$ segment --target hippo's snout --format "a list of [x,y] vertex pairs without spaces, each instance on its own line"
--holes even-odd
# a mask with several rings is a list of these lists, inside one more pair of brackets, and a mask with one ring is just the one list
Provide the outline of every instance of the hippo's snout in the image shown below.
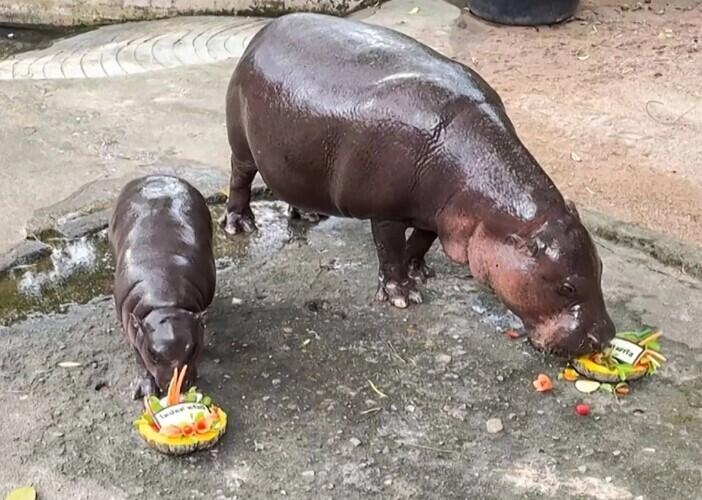
[[585,343],[582,350],[583,351],[577,354],[585,354],[602,351],[609,343],[615,335],[615,326],[608,316],[603,319],[592,324],[592,326],[586,334],[587,341]]
[[608,344],[615,334],[615,326],[606,312],[598,314],[598,318],[594,320],[583,319],[584,315],[568,312],[545,321],[535,327],[530,335],[531,342],[539,349],[565,357],[575,357],[590,353],[602,351]]

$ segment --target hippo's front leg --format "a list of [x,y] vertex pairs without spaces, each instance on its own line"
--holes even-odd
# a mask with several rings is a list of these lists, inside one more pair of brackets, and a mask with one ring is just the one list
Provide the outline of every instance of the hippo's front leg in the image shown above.
[[140,355],[137,350],[136,355],[137,355],[138,373],[132,384],[132,397],[136,400],[141,399],[146,396],[157,395],[159,394],[159,390],[155,380],[145,367]]
[[406,241],[405,236],[406,224],[395,221],[379,221],[372,218],[371,225],[379,261],[379,284],[375,300],[382,301],[389,300],[394,307],[406,308],[410,302],[421,303],[423,298],[416,289],[415,282],[408,276],[408,268],[405,256]]
[[231,163],[231,173],[229,194],[226,213],[222,217],[219,222],[221,226],[228,234],[232,235],[243,232],[249,233],[256,230],[253,213],[250,207],[251,191],[251,186],[256,175],[257,169],[253,161],[239,161],[232,154]]

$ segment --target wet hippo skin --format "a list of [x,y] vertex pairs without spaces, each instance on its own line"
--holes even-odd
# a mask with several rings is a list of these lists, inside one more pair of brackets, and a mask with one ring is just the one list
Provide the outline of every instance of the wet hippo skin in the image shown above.
[[[378,298],[401,308],[422,300],[416,283],[432,275],[424,256],[437,237],[450,259],[468,266],[475,278],[491,287],[505,304],[523,320],[535,346],[566,355],[597,350],[615,334],[601,291],[601,260],[573,205],[567,202],[517,136],[498,94],[474,71],[395,31],[350,20],[312,14],[291,14],[271,22],[254,37],[234,71],[226,97],[227,130],[231,151],[231,178],[228,211],[221,223],[228,233],[249,232],[256,228],[250,205],[250,187],[257,170],[276,196],[301,210],[328,215],[370,219],[379,261]],[[406,240],[406,228],[414,228]]]
[[174,370],[188,364],[187,384],[196,377],[196,364],[203,345],[204,331],[202,315],[213,299],[216,281],[212,242],[212,224],[209,210],[201,193],[185,181],[176,177],[154,175],[134,180],[125,186],[118,198],[109,227],[109,240],[115,263],[114,297],[117,316],[128,341],[136,352],[139,369],[134,385],[134,398],[157,393],[166,389]]

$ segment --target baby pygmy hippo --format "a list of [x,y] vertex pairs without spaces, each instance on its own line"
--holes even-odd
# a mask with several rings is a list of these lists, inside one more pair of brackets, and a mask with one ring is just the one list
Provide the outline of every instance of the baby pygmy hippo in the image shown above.
[[175,368],[189,367],[186,383],[191,383],[196,375],[196,363],[204,343],[204,329],[202,315],[213,299],[216,281],[216,274],[213,253],[211,216],[205,200],[199,191],[182,179],[164,175],[153,175],[130,181],[119,195],[109,227],[109,240],[115,263],[114,297],[117,316],[129,343],[136,352],[139,369],[133,388],[133,398],[159,393],[166,389]]

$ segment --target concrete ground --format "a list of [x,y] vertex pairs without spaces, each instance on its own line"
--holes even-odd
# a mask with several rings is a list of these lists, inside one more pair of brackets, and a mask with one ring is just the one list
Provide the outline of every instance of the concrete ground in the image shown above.
[[[216,450],[180,459],[166,458],[146,449],[129,424],[140,408],[127,397],[135,363],[116,326],[112,304],[105,290],[88,304],[63,307],[58,314],[40,314],[0,331],[0,394],[7,436],[1,443],[0,493],[20,484],[34,483],[44,499],[243,498],[496,498],[694,499],[702,480],[698,434],[702,431],[702,341],[697,331],[702,320],[702,284],[635,251],[600,242],[605,269],[605,291],[614,320],[620,329],[653,322],[665,329],[664,351],[669,360],[661,374],[632,385],[633,393],[619,401],[609,394],[582,395],[569,383],[557,382],[553,394],[536,394],[530,383],[542,371],[555,379],[564,361],[541,355],[521,341],[512,341],[499,332],[514,323],[494,299],[436,250],[429,259],[439,274],[425,289],[426,304],[401,311],[374,303],[375,256],[367,223],[333,218],[316,226],[287,224],[283,205],[263,200],[254,205],[262,231],[230,242],[218,235],[219,286],[208,322],[210,334],[198,384],[230,412],[230,429]],[[590,418],[575,415],[574,404],[585,401],[593,408]],[[499,417],[505,429],[496,435],[487,432],[486,421]],[[82,364],[70,370],[57,366],[65,360]],[[94,282],[78,277],[81,287]],[[60,284],[45,293],[63,290]]]
[[[139,42],[128,57],[145,71],[112,78],[93,78],[122,41],[120,29],[93,33],[67,52],[16,56],[27,69],[0,81],[0,163],[0,243],[4,250],[23,237],[27,226],[54,248],[50,256],[0,277],[0,340],[0,393],[6,438],[0,442],[0,496],[18,485],[35,484],[42,499],[247,498],[577,498],[620,499],[695,498],[702,483],[698,434],[702,431],[702,341],[697,330],[702,318],[702,284],[677,261],[671,267],[661,263],[657,245],[632,235],[644,252],[598,238],[605,269],[603,288],[614,320],[620,330],[650,324],[663,327],[666,364],[660,374],[632,385],[632,394],[619,400],[603,392],[587,396],[561,381],[550,395],[536,394],[530,383],[541,371],[555,378],[564,364],[502,334],[515,320],[485,291],[435,249],[429,257],[438,274],[425,289],[425,304],[402,311],[373,303],[376,261],[367,223],[333,218],[316,226],[287,223],[282,204],[259,198],[255,205],[261,232],[228,241],[218,234],[218,294],[208,319],[210,334],[198,384],[231,414],[230,431],[215,450],[181,459],[165,458],[145,448],[129,425],[140,408],[127,397],[135,361],[116,328],[109,292],[111,266],[101,233],[83,236],[104,227],[105,207],[127,177],[167,169],[194,181],[214,201],[227,180],[222,96],[235,60],[195,60],[182,57],[208,58],[212,44],[175,44],[172,34],[186,25],[203,34],[211,23],[228,30],[218,19],[192,19],[129,28]],[[695,34],[700,32],[699,9],[683,11],[684,1],[669,7],[658,1],[625,10],[617,3],[585,1],[576,20],[558,28],[498,28],[477,22],[446,2],[397,0],[355,16],[403,30],[478,68],[501,92],[524,140],[564,190],[583,205],[699,244],[701,183],[694,166],[700,157],[699,87],[694,85]],[[76,55],[87,78],[44,79],[35,67]],[[583,400],[593,407],[591,417],[577,417],[572,407]],[[597,232],[617,241],[616,226],[602,221]],[[503,432],[487,433],[487,420],[501,418]],[[54,239],[47,229],[59,230],[72,239]],[[59,368],[61,361],[79,362],[78,368]],[[148,32],[172,42],[157,45]],[[651,72],[653,61],[668,70]]]

